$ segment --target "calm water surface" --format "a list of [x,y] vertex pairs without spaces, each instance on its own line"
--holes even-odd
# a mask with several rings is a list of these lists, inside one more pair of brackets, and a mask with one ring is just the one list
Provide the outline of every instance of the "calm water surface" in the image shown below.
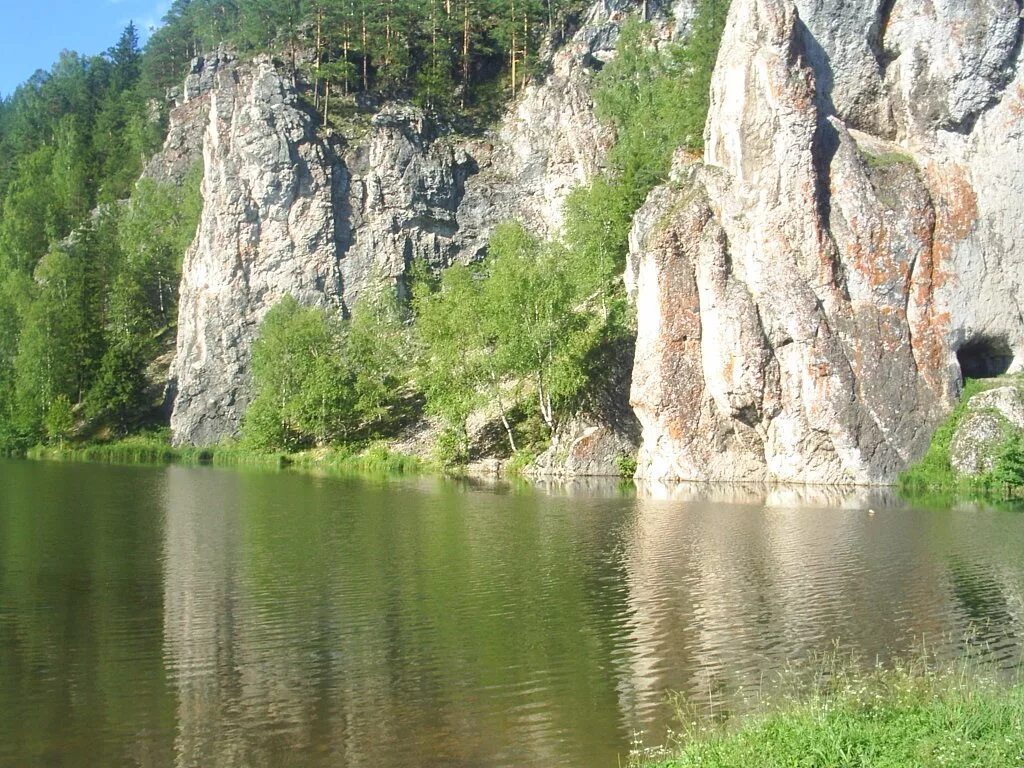
[[1024,515],[994,511],[914,509],[878,494],[666,488],[501,489],[434,480],[381,483],[212,470],[0,463],[0,766],[465,766],[617,766],[635,731],[657,743],[671,720],[665,691],[685,691],[695,698],[754,684],[789,660],[827,650],[835,639],[873,659],[907,651],[923,640],[950,656],[969,647],[1007,668],[1019,663],[1024,625]]

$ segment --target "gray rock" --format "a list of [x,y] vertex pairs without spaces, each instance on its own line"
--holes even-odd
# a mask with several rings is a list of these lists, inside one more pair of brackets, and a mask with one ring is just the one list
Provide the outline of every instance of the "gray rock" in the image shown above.
[[1012,385],[999,387],[977,394],[968,401],[968,412],[959,423],[950,445],[950,464],[959,475],[976,476],[992,470],[999,449],[1005,438],[1008,428],[1024,430],[1024,388]]
[[541,477],[573,476],[590,477],[617,477],[623,474],[624,461],[634,459],[636,452],[636,442],[603,422],[581,418],[572,421],[564,430],[565,435],[536,461],[529,471],[530,475]]
[[792,4],[779,0],[734,0],[713,84],[704,164],[680,158],[673,182],[653,193],[635,220],[627,281],[637,305],[639,334],[631,397],[644,430],[639,474],[650,479],[763,480],[821,483],[886,483],[925,450],[934,429],[954,402],[961,374],[956,352],[991,339],[1007,349],[1018,368],[1024,348],[1020,254],[1009,244],[1020,241],[1019,221],[1008,215],[1006,191],[1024,179],[1018,114],[1020,93],[1016,85],[978,117],[969,135],[943,133],[935,121],[898,123],[899,133],[914,132],[900,143],[850,128],[844,118],[876,105],[875,117],[854,124],[886,133],[884,100],[897,96],[894,83],[851,74],[849,81],[824,79],[823,69],[862,58],[864,30],[871,31],[878,9],[871,3],[842,4],[830,18],[824,2],[803,22]]
[[839,115],[848,126],[890,138],[927,130],[968,131],[980,114],[995,103],[1013,76],[1022,28],[1019,0],[936,0],[924,4],[909,0],[796,0],[804,55],[814,71],[821,108]]
[[487,235],[482,222],[471,219],[462,209],[467,180],[476,170],[476,162],[464,149],[441,137],[438,127],[420,109],[406,105],[388,105],[373,118],[369,135],[346,151],[347,197],[338,218],[345,235],[342,271],[346,304],[352,305],[363,291],[399,281],[414,261],[422,261],[439,270],[460,258],[472,260],[483,246],[479,240]]
[[959,475],[968,476],[978,476],[993,470],[997,451],[1005,436],[1006,430],[1006,421],[999,414],[991,412],[974,412],[964,417],[950,446],[950,464]]
[[[436,269],[481,258],[494,225],[517,218],[542,235],[554,235],[561,226],[561,207],[568,192],[600,170],[611,136],[595,117],[589,87],[598,62],[611,56],[619,25],[638,4],[632,0],[597,2],[574,37],[552,54],[549,76],[527,86],[491,137],[466,141],[449,135],[416,107],[386,104],[373,119],[365,137],[325,140],[283,76],[266,59],[240,65],[224,52],[195,61],[182,89],[165,149],[151,165],[151,177],[180,180],[201,154],[205,162],[203,215],[197,238],[186,259],[181,291],[178,352],[173,371],[177,397],[171,424],[175,443],[205,445],[235,436],[250,398],[249,364],[252,344],[265,313],[287,293],[304,303],[347,311],[364,292],[399,287],[411,263],[422,260]],[[675,34],[659,3],[648,3],[665,35]]]
[[1024,24],[1019,0],[937,0],[924,4],[910,0],[900,0],[894,4],[886,24],[882,45],[884,60],[889,62],[884,74],[893,94],[893,104],[905,133],[933,129],[968,132],[981,113],[998,102],[1003,92],[1013,78]]
[[194,59],[182,90],[188,96],[184,99],[179,92],[172,95],[175,103],[169,117],[168,131],[163,147],[147,164],[142,177],[180,186],[191,171],[202,161],[203,140],[208,126],[212,91],[218,81],[218,75],[223,72],[234,72],[237,64],[227,52],[222,51],[212,57]]
[[204,207],[197,237],[185,258],[180,295],[177,352],[172,374],[177,392],[171,424],[175,444],[210,445],[237,434],[250,397],[250,350],[264,315],[283,297],[290,294],[304,304],[341,308],[340,245],[334,213],[343,178],[332,148],[316,136],[313,120],[301,107],[269,60],[262,59],[243,69],[218,69],[210,94],[209,119],[203,146],[205,172],[203,184]]

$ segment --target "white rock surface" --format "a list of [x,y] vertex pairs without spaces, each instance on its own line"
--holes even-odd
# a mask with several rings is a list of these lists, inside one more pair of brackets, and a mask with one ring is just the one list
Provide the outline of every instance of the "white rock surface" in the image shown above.
[[[920,454],[959,390],[958,349],[1009,348],[1018,367],[1024,347],[1019,220],[1008,211],[1019,193],[1024,157],[1020,136],[1021,93],[1018,74],[1008,86],[1003,72],[1007,9],[999,2],[978,28],[976,2],[937,3],[920,21],[941,42],[943,37],[929,19],[946,19],[962,55],[956,68],[948,56],[929,63],[903,20],[911,13],[897,0],[890,17],[880,17],[877,3],[810,2],[806,22],[787,0],[734,0],[714,79],[704,164],[680,164],[673,183],[654,192],[635,222],[628,280],[638,305],[639,331],[632,398],[644,432],[639,474],[652,479],[774,480],[817,483],[885,483]],[[942,109],[902,97],[939,72]],[[901,40],[884,77],[872,78],[867,53]],[[999,103],[973,97],[984,89],[998,89]]]
[[305,304],[340,308],[342,289],[334,211],[340,177],[332,149],[316,137],[312,119],[300,106],[270,62],[264,59],[244,68],[218,69],[210,95],[209,120],[204,140],[203,212],[195,241],[185,258],[180,294],[177,354],[172,373],[177,391],[171,426],[175,444],[209,445],[236,434],[249,399],[249,367],[252,345],[263,317],[280,299],[289,294]]

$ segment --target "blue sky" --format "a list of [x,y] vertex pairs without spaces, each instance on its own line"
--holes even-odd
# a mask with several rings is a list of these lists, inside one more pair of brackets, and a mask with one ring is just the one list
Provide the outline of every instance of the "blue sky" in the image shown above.
[[7,95],[40,68],[48,69],[64,48],[86,54],[97,54],[113,46],[127,22],[134,20],[144,40],[146,28],[158,23],[169,6],[169,0],[0,0],[0,94]]

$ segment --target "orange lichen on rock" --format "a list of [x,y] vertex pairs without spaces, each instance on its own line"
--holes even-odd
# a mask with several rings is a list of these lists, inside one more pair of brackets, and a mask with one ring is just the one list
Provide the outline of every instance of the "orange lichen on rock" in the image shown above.
[[979,216],[977,196],[965,169],[958,165],[941,166],[936,164],[928,168],[928,180],[936,209],[935,246],[944,257],[950,254],[954,245],[967,237],[973,232]]

